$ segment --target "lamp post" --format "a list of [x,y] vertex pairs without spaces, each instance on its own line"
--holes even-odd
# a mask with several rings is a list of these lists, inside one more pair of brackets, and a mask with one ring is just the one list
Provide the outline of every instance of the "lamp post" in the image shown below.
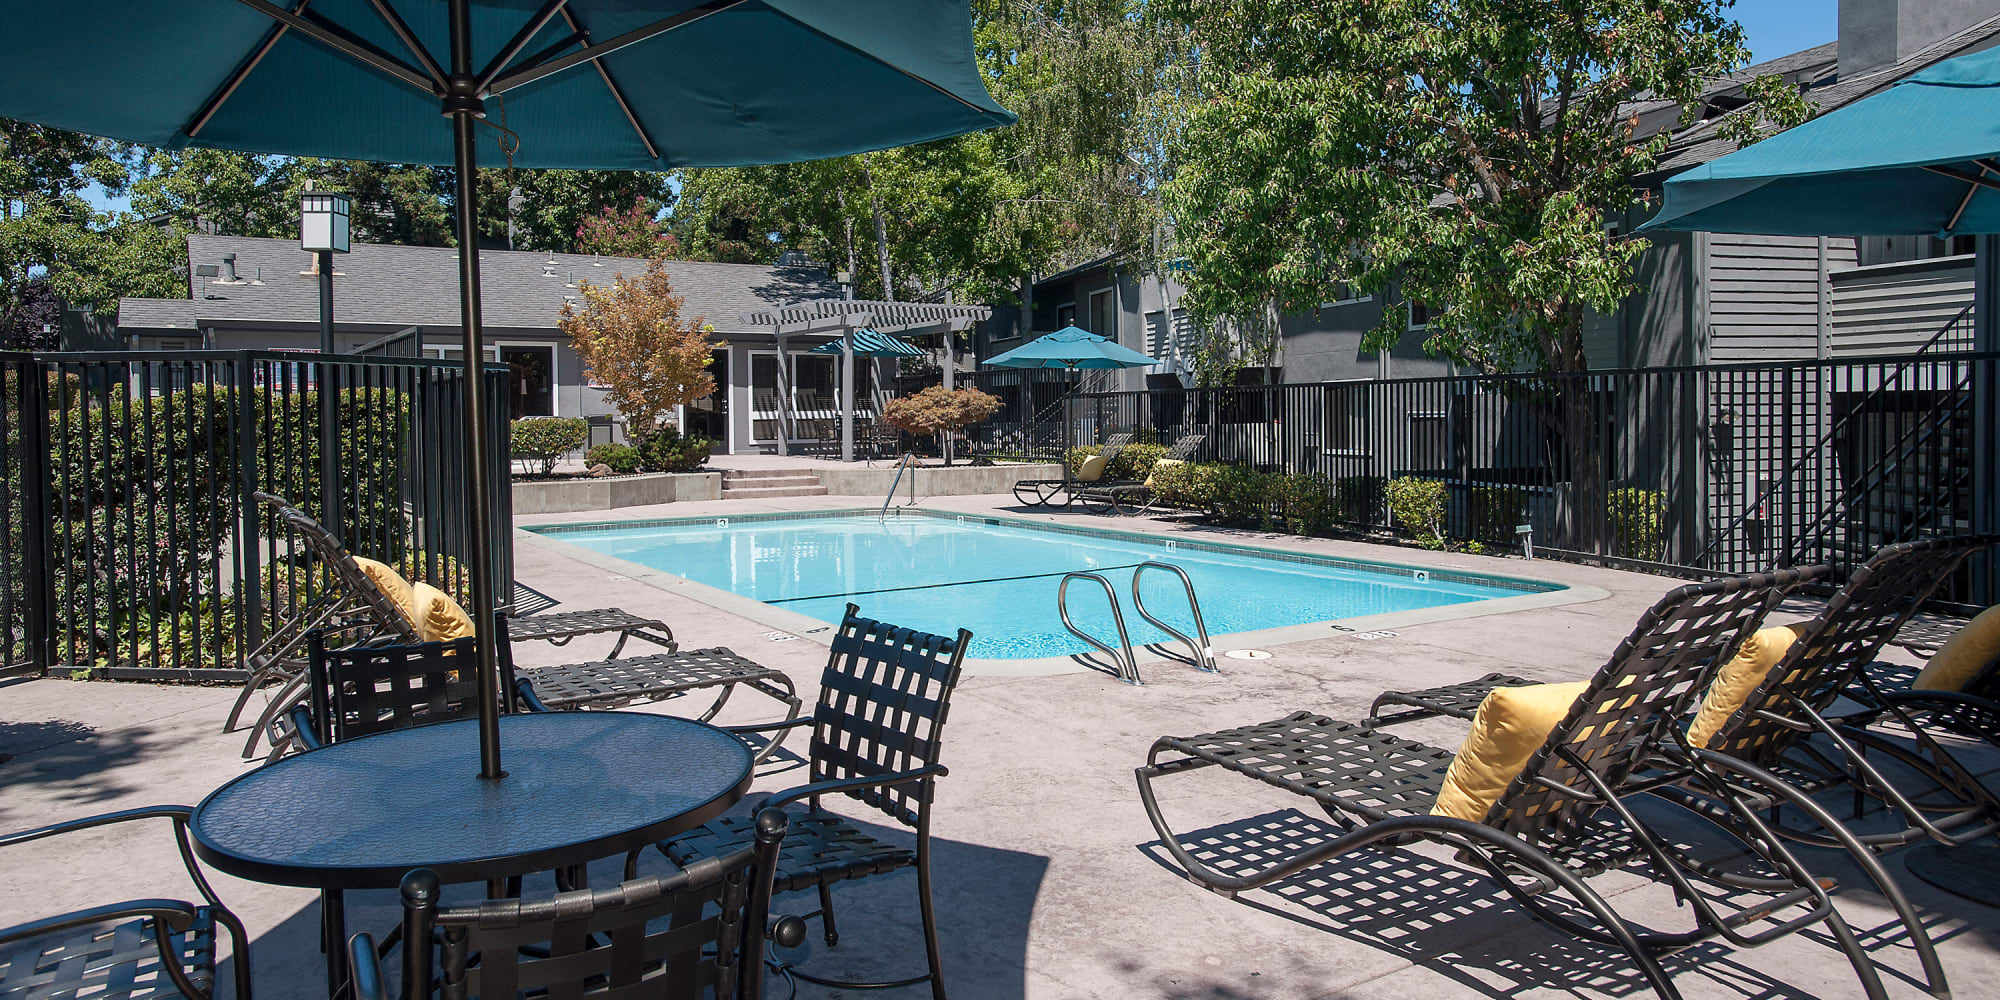
[[342,194],[313,191],[309,188],[302,198],[300,238],[302,249],[315,254],[319,301],[320,352],[323,356],[318,365],[317,396],[319,404],[321,513],[326,527],[341,537],[339,474],[335,453],[337,440],[334,367],[329,359],[336,351],[333,321],[333,254],[350,252],[350,199]]

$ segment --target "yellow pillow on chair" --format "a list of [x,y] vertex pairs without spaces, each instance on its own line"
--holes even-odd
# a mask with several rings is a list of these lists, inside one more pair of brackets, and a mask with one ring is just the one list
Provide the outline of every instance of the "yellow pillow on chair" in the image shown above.
[[472,619],[450,595],[427,583],[419,582],[412,587],[417,613],[414,617],[418,637],[425,642],[449,641],[475,635]]
[[1085,458],[1077,469],[1075,479],[1080,482],[1095,482],[1102,478],[1110,460],[1102,455],[1092,455]]
[[393,567],[376,560],[357,556],[352,558],[357,566],[384,596],[401,611],[407,621],[414,626],[416,622],[416,606],[412,587]]
[[1994,606],[1977,615],[1962,629],[1943,644],[1911,684],[1912,688],[1920,690],[1961,691],[1981,669],[2000,655],[2000,606]]
[[1720,670],[1703,696],[1699,709],[1690,723],[1686,734],[1689,745],[1697,749],[1706,749],[1715,735],[1742,706],[1793,645],[1805,623],[1762,628],[1744,640],[1731,659]]
[[1475,715],[1470,732],[1447,770],[1445,783],[1431,813],[1481,823],[1510,782],[1519,774],[1589,684],[1584,681],[1496,688],[1485,697]]

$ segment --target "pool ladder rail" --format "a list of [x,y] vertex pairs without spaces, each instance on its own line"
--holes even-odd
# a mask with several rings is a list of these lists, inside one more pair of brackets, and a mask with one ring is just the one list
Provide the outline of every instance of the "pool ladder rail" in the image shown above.
[[[1058,610],[1062,623],[1069,632],[1112,659],[1120,680],[1136,686],[1143,686],[1116,589],[1107,577],[1096,571],[1074,571],[1064,574],[1058,589]],[[1133,607],[1144,620],[1189,647],[1193,665],[1206,672],[1215,673],[1219,671],[1192,581],[1184,569],[1176,565],[1150,560],[1135,565],[1131,585]],[[1188,635],[1150,613],[1144,604],[1141,592],[1141,580],[1148,569],[1167,571],[1175,575],[1183,585],[1198,639]],[[1118,638],[1117,648],[1082,630],[1073,622],[1067,607],[1067,589],[1071,582],[1079,579],[1095,580],[1107,596]]]
[[910,500],[903,506],[910,506],[916,503],[914,466],[916,462],[916,455],[912,452],[906,452],[899,459],[895,468],[895,474],[878,515],[878,520],[886,519],[886,515],[905,471],[910,469]]

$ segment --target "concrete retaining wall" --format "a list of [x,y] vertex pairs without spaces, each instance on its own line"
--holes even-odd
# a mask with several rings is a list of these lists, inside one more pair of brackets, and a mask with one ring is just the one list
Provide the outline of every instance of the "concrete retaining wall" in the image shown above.
[[[906,472],[903,484],[898,489],[898,497],[908,497],[910,475],[915,475],[915,489],[917,497],[1005,494],[1011,492],[1014,482],[1024,479],[1061,478],[1062,470],[1058,463],[1042,464],[1003,464],[980,467],[957,465],[950,467],[918,467]],[[814,470],[830,495],[883,497],[895,479],[894,466],[873,467],[819,467]]]
[[512,485],[514,513],[518,515],[596,510],[684,501],[720,499],[722,477],[719,472],[657,474],[550,482],[517,482]]

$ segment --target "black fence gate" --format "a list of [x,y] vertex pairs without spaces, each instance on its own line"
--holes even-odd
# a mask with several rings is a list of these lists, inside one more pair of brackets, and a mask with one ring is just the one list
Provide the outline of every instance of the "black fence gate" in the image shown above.
[[[384,561],[461,597],[468,592],[465,510],[471,501],[464,457],[462,365],[427,360],[245,351],[76,354],[1,354],[0,433],[7,468],[0,480],[0,625],[0,675],[85,668],[107,676],[227,677],[273,622],[285,619],[331,581],[251,494],[276,493],[336,529],[350,551]],[[492,524],[490,547],[498,583],[512,580],[505,367],[488,365],[480,381],[487,398]],[[321,433],[326,412],[333,418],[332,434]],[[332,407],[321,407],[321,392],[333,394]]]

